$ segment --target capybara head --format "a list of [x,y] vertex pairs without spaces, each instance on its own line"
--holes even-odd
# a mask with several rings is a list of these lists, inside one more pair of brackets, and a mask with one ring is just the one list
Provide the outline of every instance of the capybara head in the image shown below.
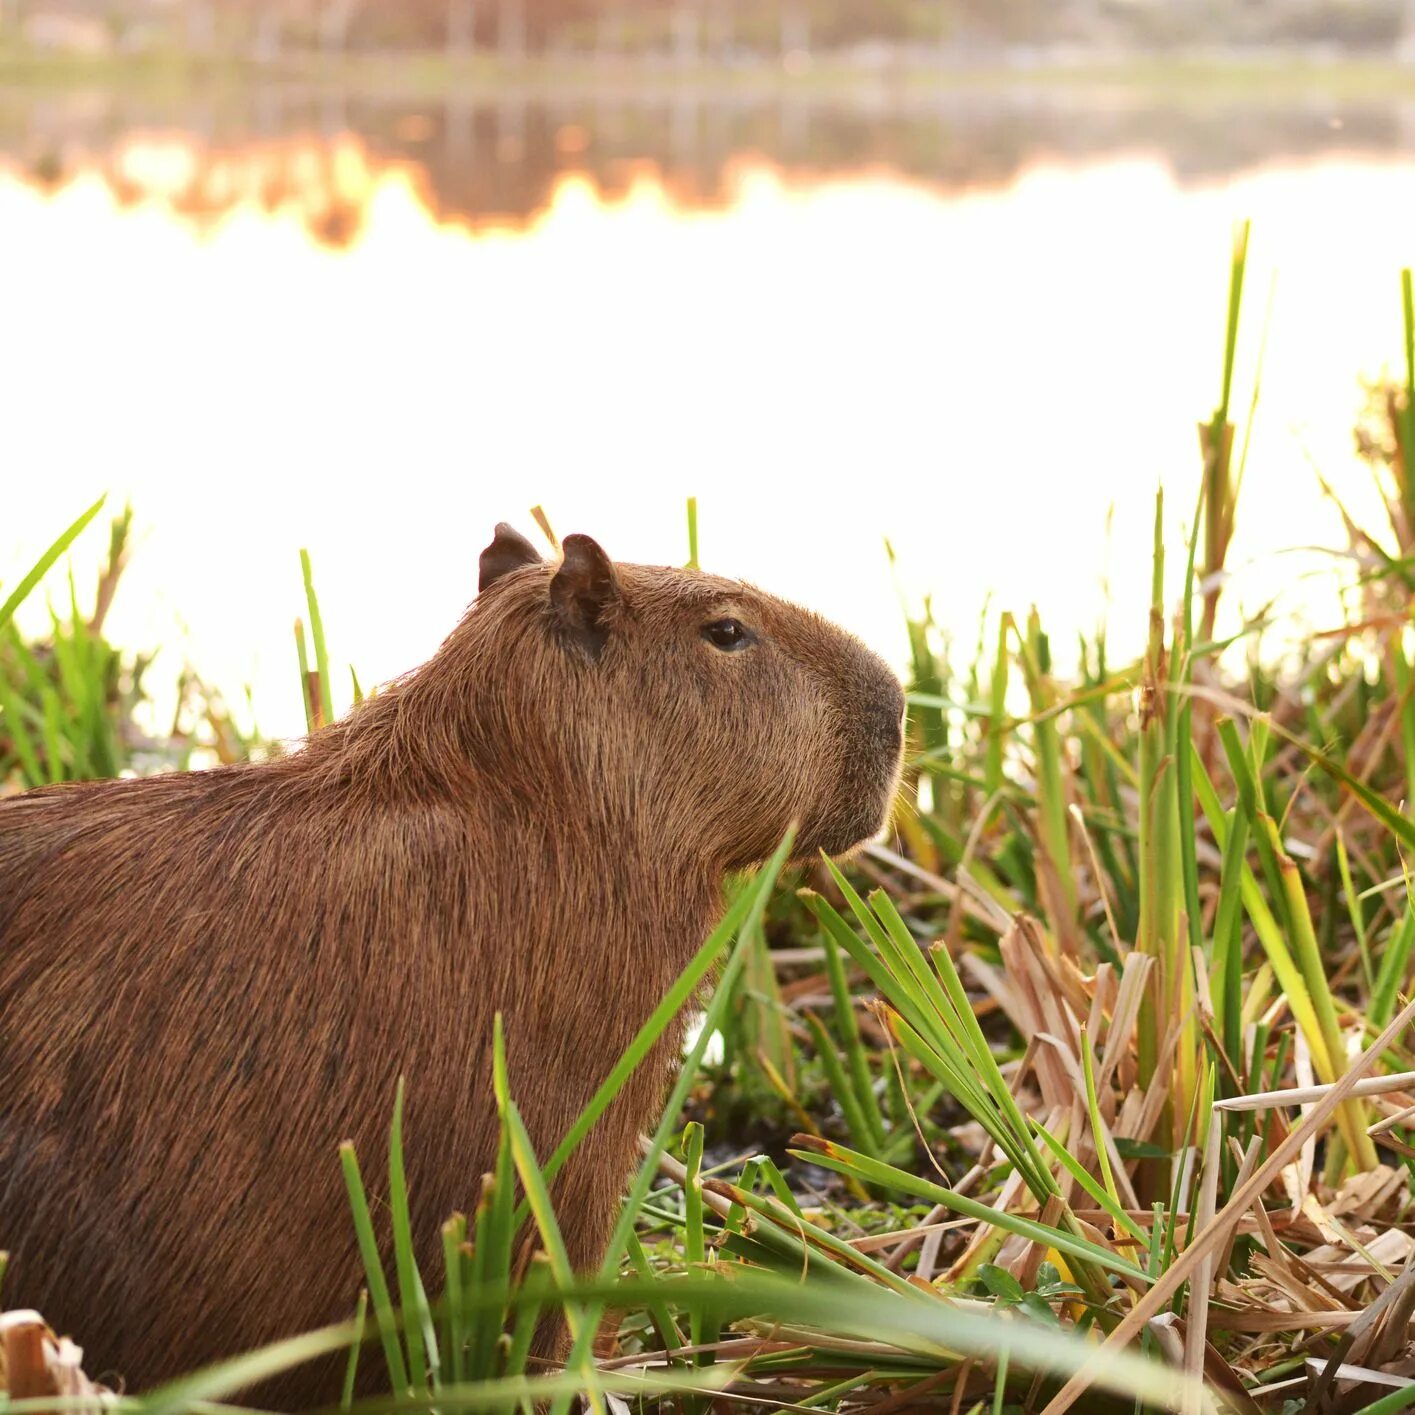
[[560,564],[548,564],[511,528],[502,524],[482,557],[479,599],[424,672],[428,682],[464,682],[475,700],[463,716],[475,756],[494,759],[498,777],[532,801],[554,795],[566,806],[567,828],[596,824],[629,850],[639,846],[672,859],[680,848],[725,867],[741,867],[768,856],[794,822],[797,856],[843,852],[880,829],[894,792],[900,763],[904,701],[897,678],[877,655],[821,617],[737,581],[685,569],[616,564],[586,535],[567,536]]

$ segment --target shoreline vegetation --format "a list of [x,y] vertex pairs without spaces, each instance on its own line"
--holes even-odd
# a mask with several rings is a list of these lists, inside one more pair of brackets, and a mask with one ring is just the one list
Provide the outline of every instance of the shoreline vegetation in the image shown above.
[[[1262,651],[1267,618],[1215,639],[1234,525],[1244,515],[1243,470],[1255,404],[1235,399],[1235,369],[1262,381],[1243,310],[1247,228],[1236,232],[1213,409],[1204,409],[1193,481],[1169,492],[1195,511],[1188,540],[1166,542],[1158,499],[1150,599],[1113,607],[1150,630],[1139,662],[1112,662],[1104,626],[1083,642],[1075,675],[1056,674],[1042,608],[985,618],[974,643],[947,642],[924,608],[912,615],[907,766],[890,837],[850,862],[785,869],[786,849],[733,890],[724,918],[553,1155],[531,1153],[497,1036],[496,1092],[504,1129],[497,1169],[444,1224],[441,1270],[418,1272],[409,1246],[400,1095],[369,1098],[390,1113],[390,1194],[367,1194],[352,1149],[340,1154],[367,1285],[349,1320],[122,1402],[154,1415],[212,1408],[284,1364],[350,1348],[344,1408],[566,1410],[581,1391],[595,1410],[777,1408],[886,1412],[1361,1411],[1374,1415],[1415,1406],[1408,1337],[1415,1209],[1415,894],[1408,874],[1415,824],[1415,302],[1408,270],[1400,283],[1407,363],[1396,384],[1375,391],[1357,440],[1386,496],[1382,525],[1348,524],[1347,587],[1332,626],[1274,660]],[[102,612],[126,553],[126,521],[116,525],[96,608],[50,576],[97,504],[23,577],[0,584],[0,779],[7,788],[153,766],[127,730],[142,681],[138,663],[102,640]],[[554,1215],[554,1176],[672,1015],[715,972],[718,979],[599,1273],[571,1277]],[[338,609],[319,605],[309,559],[296,647],[312,727],[329,717]],[[221,733],[219,706],[192,692],[166,761],[178,765],[195,743],[220,760],[267,749]],[[539,1312],[564,1303],[576,1339],[564,1372],[536,1368],[529,1351]],[[59,604],[46,637],[22,639],[11,615],[41,584]],[[391,1395],[352,1402],[356,1366],[371,1361]],[[42,1361],[19,1390],[54,1407]],[[376,1216],[391,1211],[392,1253],[375,1242]],[[523,1262],[516,1236],[530,1223],[540,1251]],[[688,558],[697,557],[695,507],[689,505]]]

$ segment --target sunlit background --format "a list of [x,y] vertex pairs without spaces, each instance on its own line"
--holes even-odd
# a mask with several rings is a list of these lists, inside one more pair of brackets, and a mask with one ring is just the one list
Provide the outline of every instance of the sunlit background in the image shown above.
[[[1402,368],[1399,270],[1415,257],[1415,72],[1401,67],[1402,5],[1308,6],[1307,29],[1283,30],[1283,5],[1243,7],[1250,30],[1222,40],[1195,6],[782,3],[587,3],[65,4],[10,0],[0,7],[0,456],[4,470],[0,579],[13,579],[99,492],[134,506],[137,544],[106,628],[123,645],[162,652],[162,674],[191,663],[272,734],[304,729],[291,623],[303,607],[298,550],[309,548],[334,659],[377,683],[426,657],[474,594],[476,557],[497,520],[593,533],[616,558],[672,563],[687,558],[685,498],[698,497],[703,564],[810,603],[902,660],[901,594],[971,643],[982,611],[1042,604],[1059,646],[1108,610],[1116,643],[1134,647],[1144,634],[1154,490],[1163,482],[1172,534],[1192,523],[1200,463],[1196,427],[1218,400],[1233,224],[1253,221],[1234,406],[1241,426],[1262,373],[1235,547],[1234,616],[1277,595],[1294,631],[1323,622],[1344,530],[1323,478],[1358,517],[1378,522],[1377,498],[1352,436],[1369,381]],[[104,546],[101,524],[77,546],[81,595]],[[1199,53],[1175,16],[1192,10],[1209,44]]]

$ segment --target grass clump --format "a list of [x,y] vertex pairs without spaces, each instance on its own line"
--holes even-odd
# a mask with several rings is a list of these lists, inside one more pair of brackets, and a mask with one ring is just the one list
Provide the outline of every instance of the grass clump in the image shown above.
[[187,668],[177,682],[173,715],[163,726],[155,721],[155,706],[147,686],[152,659],[123,653],[105,638],[104,627],[129,556],[132,513],[130,507],[110,521],[108,551],[97,578],[91,609],[84,609],[72,569],[66,576],[63,610],[48,606],[47,628],[37,634],[23,632],[15,614],[73,543],[100,514],[105,502],[101,498],[80,515],[12,586],[0,582],[0,793],[66,782],[241,760],[270,749],[255,733],[242,733],[218,694]]

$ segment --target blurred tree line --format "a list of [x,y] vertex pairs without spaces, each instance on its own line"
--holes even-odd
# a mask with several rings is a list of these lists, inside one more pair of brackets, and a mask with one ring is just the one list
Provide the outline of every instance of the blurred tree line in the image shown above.
[[66,33],[105,34],[114,48],[131,50],[165,44],[201,52],[238,52],[269,61],[294,52],[444,51],[459,56],[488,50],[511,60],[531,52],[720,63],[878,46],[882,56],[916,46],[967,53],[1001,46],[1153,48],[1200,44],[1215,46],[1327,45],[1367,49],[1406,44],[1415,33],[1415,0],[0,0],[0,28],[49,47],[63,47]]

